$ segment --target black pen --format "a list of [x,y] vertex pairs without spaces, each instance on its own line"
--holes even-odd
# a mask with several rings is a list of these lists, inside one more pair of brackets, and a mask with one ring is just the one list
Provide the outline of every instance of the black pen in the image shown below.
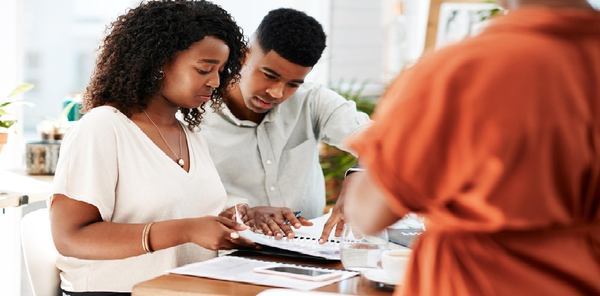
[[[293,213],[295,217],[296,218],[300,218],[302,214],[302,211],[293,211]],[[286,219],[285,224],[290,224],[290,221]]]

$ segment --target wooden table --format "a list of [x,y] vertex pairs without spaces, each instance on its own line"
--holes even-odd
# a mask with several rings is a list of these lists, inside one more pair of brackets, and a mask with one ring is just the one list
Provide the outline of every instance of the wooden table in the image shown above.
[[[274,287],[261,286],[244,283],[233,282],[204,278],[172,274],[167,274],[138,284],[133,288],[132,295],[137,296],[167,296],[184,295],[188,296],[195,295],[255,295],[263,291]],[[317,289],[316,291],[330,292],[355,295],[392,295],[392,291],[387,291],[376,288],[374,283],[361,276],[358,276]],[[304,260],[278,258],[261,255],[244,255],[244,257],[273,261],[306,265],[329,268],[341,269],[341,263],[328,263],[308,262]]]

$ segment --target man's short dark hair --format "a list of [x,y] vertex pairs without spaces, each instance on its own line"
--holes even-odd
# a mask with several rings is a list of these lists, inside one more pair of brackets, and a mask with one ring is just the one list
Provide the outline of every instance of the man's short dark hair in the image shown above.
[[270,11],[263,19],[256,32],[256,37],[259,44],[265,53],[273,50],[281,56],[292,63],[307,67],[311,67],[315,65],[320,58],[325,47],[326,36],[321,25],[312,17],[303,12],[287,8],[281,8]]

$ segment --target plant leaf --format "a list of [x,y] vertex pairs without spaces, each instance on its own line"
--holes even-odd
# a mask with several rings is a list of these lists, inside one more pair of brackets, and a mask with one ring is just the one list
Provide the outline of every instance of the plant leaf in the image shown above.
[[12,98],[23,93],[28,91],[34,87],[34,85],[29,83],[23,83],[15,88],[8,96],[7,98]]
[[0,120],[0,128],[8,128],[12,126],[15,122],[16,121],[10,120]]
[[32,107],[36,105],[30,102],[20,101],[7,101],[9,102],[4,102],[0,104],[0,108],[2,108],[6,107],[11,104],[19,104],[24,105],[30,107]]

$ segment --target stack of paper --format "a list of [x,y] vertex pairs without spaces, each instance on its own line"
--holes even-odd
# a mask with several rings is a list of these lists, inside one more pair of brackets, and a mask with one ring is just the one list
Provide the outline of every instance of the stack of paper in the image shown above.
[[286,238],[276,239],[274,237],[252,232],[251,230],[246,230],[238,233],[245,238],[259,244],[281,249],[300,253],[330,260],[340,260],[340,242],[334,238],[332,233],[329,240],[323,244],[318,243],[323,227],[329,216],[329,214],[311,220],[313,226],[304,226],[299,229],[294,229],[295,233],[295,238],[291,239]]

